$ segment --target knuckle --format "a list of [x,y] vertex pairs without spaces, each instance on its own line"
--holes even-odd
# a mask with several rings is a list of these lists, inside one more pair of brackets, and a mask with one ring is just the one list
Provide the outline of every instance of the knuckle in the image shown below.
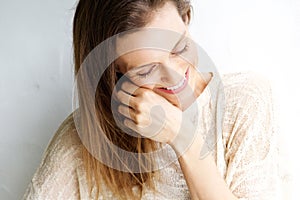
[[137,112],[141,113],[144,106],[144,103],[142,102],[135,102],[136,106],[135,104],[135,109],[136,107]]
[[131,112],[129,112],[129,117],[134,120],[135,120],[135,115]]
[[113,91],[111,95],[111,97],[112,99],[117,101],[118,100],[117,93],[116,91]]
[[135,115],[134,119],[135,117],[134,121],[135,120],[137,124],[141,124],[142,122],[142,118],[141,114],[136,114],[138,115]]
[[121,88],[121,89],[125,91],[126,89],[127,87],[128,89],[128,84],[129,83],[126,82],[122,83]]
[[129,100],[129,104],[132,108],[136,108],[137,104],[136,101],[135,101],[131,99]]
[[152,96],[152,92],[149,90],[144,90],[143,95],[144,97],[149,98]]
[[117,108],[119,113],[122,113],[122,106],[120,105],[119,104],[118,108]]
[[148,91],[144,91],[141,93],[141,97],[143,97],[144,98],[149,96]]
[[116,96],[119,100],[120,99],[122,91],[120,90],[116,92]]

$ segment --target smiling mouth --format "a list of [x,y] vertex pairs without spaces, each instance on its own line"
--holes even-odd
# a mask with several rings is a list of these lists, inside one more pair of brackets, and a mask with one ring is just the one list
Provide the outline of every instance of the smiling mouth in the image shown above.
[[185,76],[177,85],[169,87],[165,87],[157,88],[160,90],[166,93],[168,93],[172,94],[181,92],[186,86],[188,82],[189,74],[189,68],[188,68],[185,74]]

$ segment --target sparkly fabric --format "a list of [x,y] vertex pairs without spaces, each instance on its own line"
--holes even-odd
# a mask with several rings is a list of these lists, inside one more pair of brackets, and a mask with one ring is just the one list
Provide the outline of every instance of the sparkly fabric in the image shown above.
[[[197,127],[197,132],[202,134],[205,139],[206,147],[201,150],[201,157],[210,154],[214,156],[217,167],[229,188],[238,199],[247,200],[265,200],[288,199],[284,196],[283,186],[286,175],[282,172],[279,160],[280,155],[276,122],[274,115],[272,93],[269,82],[255,74],[250,72],[226,74],[221,76],[216,72],[212,72],[212,77],[203,92],[192,105],[185,111]],[[88,199],[87,184],[80,154],[80,150],[83,146],[77,134],[73,119],[71,114],[61,125],[52,139],[43,155],[42,161],[35,173],[24,195],[24,199]],[[190,198],[188,188],[177,160],[160,170],[161,178],[155,182],[160,193],[155,195],[144,187],[142,200],[162,199],[180,199],[185,200]],[[171,157],[176,155],[167,144],[167,150]],[[113,195],[107,190],[113,200]]]

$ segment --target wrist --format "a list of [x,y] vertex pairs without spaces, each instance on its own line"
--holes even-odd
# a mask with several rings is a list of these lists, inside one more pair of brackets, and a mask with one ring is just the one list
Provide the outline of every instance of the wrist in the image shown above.
[[187,120],[183,120],[181,124],[180,123],[178,128],[177,126],[175,133],[171,139],[168,143],[176,153],[179,157],[180,156],[190,149],[194,142],[197,137],[197,131],[195,125],[193,125],[191,121]]

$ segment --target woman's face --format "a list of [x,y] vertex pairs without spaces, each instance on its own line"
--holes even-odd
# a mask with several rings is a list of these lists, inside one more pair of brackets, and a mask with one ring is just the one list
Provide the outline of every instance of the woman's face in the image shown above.
[[[186,22],[184,22],[179,14],[175,5],[168,1],[164,6],[155,12],[151,21],[147,24],[145,28],[158,28],[163,30],[167,30],[178,33],[177,36],[168,37],[168,35],[161,36],[163,41],[168,43],[166,46],[170,45],[170,51],[166,51],[155,49],[151,49],[147,48],[133,51],[120,56],[115,62],[120,72],[130,78],[132,82],[141,87],[147,88],[162,96],[174,105],[183,110],[189,106],[193,102],[195,98],[199,96],[206,85],[201,76],[195,69],[197,65],[197,52],[195,46],[191,41],[188,29],[188,19],[186,16]],[[132,43],[140,43],[142,39],[151,41],[151,38],[158,37],[150,34],[141,36],[134,34],[120,38],[117,42],[117,50],[122,51],[121,49],[129,40],[132,45]]]

